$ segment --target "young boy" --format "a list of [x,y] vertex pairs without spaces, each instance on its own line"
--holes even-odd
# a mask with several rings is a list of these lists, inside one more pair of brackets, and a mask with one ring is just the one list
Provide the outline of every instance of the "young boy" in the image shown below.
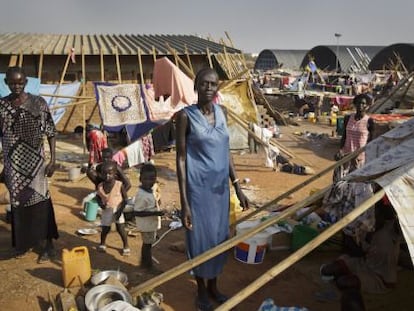
[[[97,188],[97,185],[103,181],[104,181],[104,177],[102,175],[102,166],[103,164],[108,162],[112,162],[116,164],[116,162],[112,160],[113,154],[113,150],[110,148],[106,148],[102,150],[102,163],[97,164],[95,170],[92,165],[88,168],[86,172],[88,177],[95,185]],[[129,180],[124,173],[122,169],[118,164],[117,166],[116,179],[122,182],[126,191],[126,192],[130,189],[131,185]]]
[[141,184],[136,195],[135,199],[133,215],[136,216],[136,222],[137,228],[141,233],[142,238],[141,259],[141,267],[147,269],[151,269],[153,265],[151,248],[153,243],[156,241],[156,236],[157,230],[161,228],[161,216],[165,214],[160,209],[157,200],[155,196],[153,187],[156,181],[157,175],[155,166],[149,163],[145,163],[140,170],[140,180]]
[[97,195],[98,201],[102,209],[101,222],[102,231],[101,232],[101,242],[97,250],[105,253],[106,249],[105,241],[108,234],[110,232],[111,224],[115,221],[117,230],[123,242],[123,248],[122,255],[127,257],[130,253],[130,249],[128,245],[127,234],[125,230],[125,221],[123,215],[123,211],[127,197],[125,188],[122,182],[116,179],[117,169],[117,164],[113,162],[106,162],[102,164],[102,176],[104,181],[98,184],[97,189]]

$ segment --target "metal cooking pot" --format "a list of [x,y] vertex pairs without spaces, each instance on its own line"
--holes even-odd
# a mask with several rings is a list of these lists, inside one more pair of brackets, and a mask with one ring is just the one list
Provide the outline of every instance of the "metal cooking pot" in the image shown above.
[[92,288],[86,293],[85,300],[85,304],[86,308],[90,311],[97,311],[104,306],[114,301],[119,300],[124,301],[132,305],[132,298],[130,294],[125,290],[117,286],[106,284],[98,285]]
[[95,285],[101,284],[103,282],[111,276],[115,277],[117,279],[125,286],[128,284],[128,279],[127,275],[123,272],[116,270],[105,270],[99,272],[92,276],[91,281],[92,284]]

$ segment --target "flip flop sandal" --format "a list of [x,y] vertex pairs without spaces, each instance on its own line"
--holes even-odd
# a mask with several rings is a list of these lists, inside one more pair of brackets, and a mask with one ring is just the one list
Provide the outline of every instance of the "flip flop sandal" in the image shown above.
[[197,297],[195,302],[197,310],[200,311],[213,311],[214,309],[213,305],[207,300],[203,301],[201,300]]
[[212,299],[216,302],[220,304],[222,304],[228,300],[229,298],[225,295],[219,293],[217,294],[210,294],[212,293],[209,294]]

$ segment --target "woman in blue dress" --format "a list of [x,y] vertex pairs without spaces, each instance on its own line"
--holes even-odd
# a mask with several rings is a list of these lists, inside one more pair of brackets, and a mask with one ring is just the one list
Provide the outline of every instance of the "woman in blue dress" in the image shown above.
[[[189,258],[193,258],[226,241],[229,235],[229,179],[230,179],[243,208],[248,208],[248,201],[241,190],[230,153],[229,146],[229,138],[226,121],[226,111],[224,107],[213,103],[218,91],[218,75],[212,68],[206,68],[199,71],[195,79],[195,89],[198,94],[197,104],[186,107],[177,114],[176,119],[177,173],[180,195],[182,219],[186,232],[187,251]],[[228,298],[217,290],[217,276],[222,272],[226,259],[226,253],[217,256],[198,266],[193,269],[198,288],[196,303],[199,310],[212,310],[213,306],[209,300],[210,298],[219,303],[225,302]]]

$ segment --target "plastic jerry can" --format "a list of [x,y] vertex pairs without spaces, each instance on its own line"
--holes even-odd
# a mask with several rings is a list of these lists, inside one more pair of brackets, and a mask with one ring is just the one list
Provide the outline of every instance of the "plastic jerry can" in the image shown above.
[[90,279],[91,275],[91,267],[89,255],[87,247],[83,246],[79,246],[72,249],[73,250],[63,249],[62,252],[62,271],[63,283],[65,288],[79,286],[86,283]]
[[230,197],[230,203],[229,218],[230,224],[234,224],[236,222],[237,218],[237,217],[236,213],[240,211],[238,210],[241,210],[240,203],[238,199],[236,194],[232,194]]

